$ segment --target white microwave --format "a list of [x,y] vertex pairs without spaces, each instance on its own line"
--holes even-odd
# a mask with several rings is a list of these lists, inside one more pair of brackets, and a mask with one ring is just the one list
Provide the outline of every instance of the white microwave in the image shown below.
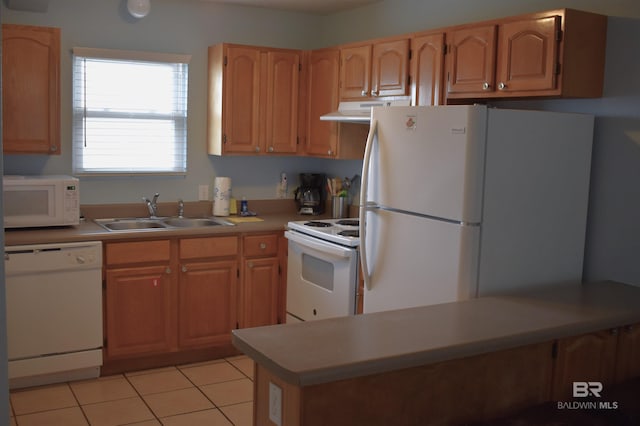
[[69,176],[57,175],[25,176],[5,175],[3,179],[3,194],[4,228],[12,228],[62,226],[75,225],[79,224],[80,211],[79,202],[79,179]]

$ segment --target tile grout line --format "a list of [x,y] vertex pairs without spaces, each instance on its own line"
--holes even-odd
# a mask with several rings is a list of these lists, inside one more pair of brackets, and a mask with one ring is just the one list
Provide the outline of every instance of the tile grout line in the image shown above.
[[[31,412],[21,415],[28,415],[49,412],[76,407],[80,408],[82,414],[87,424],[92,425],[83,407],[95,405],[107,402],[129,399],[134,397],[127,397],[111,399],[107,401],[101,401],[85,404],[81,404],[78,397],[71,384],[73,382],[62,382],[71,393],[76,404],[71,406]],[[205,394],[201,387],[195,384],[182,370],[180,365],[167,366],[173,367],[194,387],[222,414],[224,418],[234,425],[233,421],[224,413],[221,406],[219,406]],[[130,380],[128,374],[122,373],[112,377],[113,379],[124,378],[134,391],[137,396],[143,403],[147,407],[153,418],[162,424],[161,418],[157,416],[139,391]],[[226,358],[222,358],[216,363],[224,363],[229,365],[242,374],[242,379],[237,379],[225,380],[217,383],[226,383],[238,380],[248,379],[253,383],[253,378],[249,376]],[[12,403],[10,403],[11,414],[17,426],[19,425],[18,418]],[[238,405],[249,401],[232,404],[227,405],[229,406]],[[206,409],[201,410],[189,411],[189,413],[205,411]],[[182,413],[166,417],[168,418],[188,413]],[[151,371],[148,373],[137,374],[133,376],[155,373]],[[190,368],[185,366],[190,364],[181,365],[186,369]],[[157,394],[166,393],[164,392],[158,392]]]

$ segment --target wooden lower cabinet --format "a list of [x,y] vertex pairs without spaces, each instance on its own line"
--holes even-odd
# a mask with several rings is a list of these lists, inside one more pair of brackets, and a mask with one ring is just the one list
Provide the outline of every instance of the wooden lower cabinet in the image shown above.
[[373,375],[301,387],[285,382],[261,365],[256,365],[254,413],[256,425],[274,425],[269,419],[269,388],[271,382],[282,390],[282,426],[293,425],[392,425],[461,424],[467,422],[492,419],[514,410],[548,401],[553,360],[551,356],[553,342],[546,342],[497,352]]
[[178,297],[179,301],[178,312],[178,343],[180,347],[194,347],[210,345],[229,341],[231,337],[230,333],[236,326],[237,263],[234,259],[223,261],[209,261],[186,263],[181,266]]
[[595,381],[601,382],[605,386],[614,382],[618,333],[618,329],[612,329],[557,340],[557,346],[552,388],[552,401],[568,401],[573,399],[573,383]]
[[170,265],[161,265],[121,268],[106,270],[106,351],[108,357],[115,357],[146,353],[170,351],[171,343],[171,274],[166,272]]
[[237,326],[237,299],[239,239],[236,235],[217,237],[189,238],[105,243],[105,336],[105,361],[142,357],[149,357],[179,353],[190,350],[228,346],[227,352],[232,351],[231,340],[231,330]]
[[281,271],[284,259],[280,248],[286,246],[282,232],[239,235],[215,236],[110,242],[105,243],[104,275],[105,349],[105,370],[110,373],[214,358],[238,353],[231,344],[231,330],[240,327],[251,327],[284,322],[284,297]]
[[619,329],[616,359],[615,383],[620,383],[635,378],[640,377],[640,324],[625,325]]
[[240,327],[244,328],[276,324],[284,321],[279,312],[280,274],[280,261],[278,249],[280,234],[265,234],[259,235],[245,236],[243,240],[243,257],[241,309],[241,316]]

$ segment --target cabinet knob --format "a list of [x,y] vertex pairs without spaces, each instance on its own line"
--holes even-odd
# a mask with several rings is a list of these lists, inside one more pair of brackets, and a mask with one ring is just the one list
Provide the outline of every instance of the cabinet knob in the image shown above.
[[613,335],[617,335],[618,333],[618,329],[616,328],[614,328],[610,330],[610,334]]
[[182,273],[183,272],[187,272],[188,270],[186,266],[184,264],[181,268]]
[[168,267],[165,269],[165,273],[168,274],[169,274],[173,271],[170,270],[172,269]]
[[498,86],[499,90],[504,90],[508,87],[507,86],[504,82],[500,82]]
[[486,83],[483,83],[482,89],[485,90],[489,90],[491,87],[489,83],[488,82],[484,82]]
[[327,152],[327,155],[332,156],[333,156],[333,152],[330,148]]
[[271,145],[268,149],[268,152],[274,152],[274,149]]
[[256,146],[254,150],[256,153],[259,152],[260,152],[260,147],[258,146]]
[[253,268],[254,267],[254,263],[250,261],[249,263],[248,261],[248,266],[249,268]]
[[267,248],[267,244],[263,242],[259,244],[259,248],[262,250],[265,250]]
[[371,92],[372,96],[378,96],[379,92],[376,90],[375,90]]
[[52,152],[56,152],[57,150],[57,146],[53,145],[51,146],[50,147],[50,151]]
[[365,97],[368,95],[368,92],[364,90],[361,92],[361,94],[364,98]]

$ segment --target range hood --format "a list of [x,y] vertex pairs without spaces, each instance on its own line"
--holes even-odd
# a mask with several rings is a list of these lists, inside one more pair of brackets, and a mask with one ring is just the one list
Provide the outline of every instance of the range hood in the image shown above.
[[358,101],[340,102],[339,106],[337,111],[320,116],[320,121],[332,121],[358,123],[370,123],[371,113],[371,108],[379,106],[385,107],[394,106],[410,106],[410,98],[406,98],[390,100],[376,100]]

